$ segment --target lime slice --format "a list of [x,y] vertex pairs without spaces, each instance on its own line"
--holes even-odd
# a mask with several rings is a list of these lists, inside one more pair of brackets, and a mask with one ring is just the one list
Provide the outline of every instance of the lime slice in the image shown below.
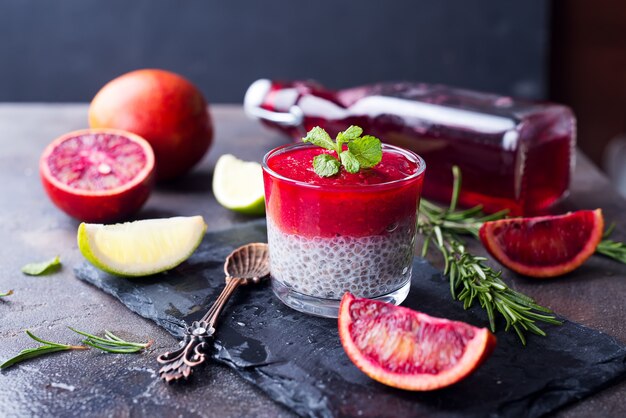
[[216,164],[213,177],[213,193],[218,202],[223,206],[229,209],[240,213],[252,215],[261,215],[265,213],[263,176],[261,165],[255,162],[243,161],[229,154],[225,154],[220,157]]
[[201,216],[143,220],[126,223],[109,225],[81,223],[78,229],[77,239],[79,248],[84,257],[95,266],[107,272],[122,276],[143,276],[157,273],[172,269],[190,257],[202,240],[206,229],[206,224]]

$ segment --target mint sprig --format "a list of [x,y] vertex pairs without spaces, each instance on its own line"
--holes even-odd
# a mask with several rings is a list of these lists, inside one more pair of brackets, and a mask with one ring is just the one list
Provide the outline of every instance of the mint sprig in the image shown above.
[[[352,126],[338,134],[334,141],[326,131],[318,126],[309,131],[303,141],[313,144],[336,153],[337,157],[330,154],[320,154],[313,159],[313,166],[315,173],[322,177],[330,177],[339,173],[342,165],[348,173],[357,173],[362,168],[371,168],[378,164],[382,158],[382,147],[381,142],[378,138],[368,135],[362,137],[363,129],[357,126]],[[347,144],[347,150],[343,149],[344,144]]]

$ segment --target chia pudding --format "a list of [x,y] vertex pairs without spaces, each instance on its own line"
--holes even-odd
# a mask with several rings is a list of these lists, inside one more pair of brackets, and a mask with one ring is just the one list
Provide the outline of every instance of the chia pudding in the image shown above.
[[408,294],[415,243],[417,212],[422,187],[425,165],[422,159],[415,154],[390,145],[383,145],[383,159],[377,166],[353,174],[343,170],[331,177],[320,177],[314,171],[311,162],[315,156],[329,151],[305,143],[276,148],[266,155],[263,164],[272,287],[277,296],[288,305],[298,310],[324,316],[335,316],[340,299],[347,290],[357,296],[400,303]]
[[386,234],[360,237],[340,236],[327,238],[317,237],[307,237],[284,233],[268,218],[268,236],[272,277],[295,291],[307,295],[327,299],[341,299],[346,290],[361,297],[373,298],[391,293],[410,281],[412,263],[415,247],[415,223],[405,223],[401,225],[391,225]]

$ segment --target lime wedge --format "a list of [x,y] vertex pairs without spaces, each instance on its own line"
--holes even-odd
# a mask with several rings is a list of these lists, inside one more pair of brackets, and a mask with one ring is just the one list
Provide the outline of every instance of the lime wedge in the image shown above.
[[122,276],[145,276],[165,271],[175,267],[190,257],[203,239],[206,228],[206,224],[201,216],[143,220],[126,223],[109,225],[81,223],[78,229],[77,239],[79,248],[84,257],[95,266],[107,272]]
[[263,176],[261,165],[255,162],[243,161],[229,154],[225,154],[220,157],[216,164],[213,177],[213,193],[218,202],[223,206],[229,209],[240,213],[252,215],[261,215],[265,213]]

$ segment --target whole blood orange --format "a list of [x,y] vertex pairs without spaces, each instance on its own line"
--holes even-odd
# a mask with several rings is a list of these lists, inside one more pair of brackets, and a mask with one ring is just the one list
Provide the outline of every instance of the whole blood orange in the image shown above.
[[424,391],[439,389],[455,383],[466,377],[478,367],[491,354],[497,340],[487,328],[477,328],[465,323],[432,317],[409,309],[378,301],[355,297],[347,292],[342,299],[339,310],[339,333],[342,344],[348,356],[359,369],[378,382],[405,390]]
[[41,156],[39,166],[40,174],[45,190],[55,205],[71,216],[85,222],[109,222],[122,220],[136,212],[145,202],[150,194],[153,182],[155,161],[154,154],[149,144],[142,138],[129,132],[107,129],[87,129],[68,133],[58,138],[48,145]]
[[158,69],[144,69],[130,72],[114,79],[105,85],[92,100],[89,110],[89,123],[91,128],[109,128],[126,130],[137,134],[146,139],[153,147],[156,158],[156,175],[159,180],[167,180],[184,174],[203,158],[212,142],[213,129],[206,101],[196,86],[178,74]]
[[487,250],[503,265],[516,272],[530,277],[545,278],[561,275],[569,272],[580,266],[588,258],[592,255],[602,238],[604,223],[601,209],[583,210],[562,215],[525,218],[516,218],[485,222],[479,232],[480,239]]

